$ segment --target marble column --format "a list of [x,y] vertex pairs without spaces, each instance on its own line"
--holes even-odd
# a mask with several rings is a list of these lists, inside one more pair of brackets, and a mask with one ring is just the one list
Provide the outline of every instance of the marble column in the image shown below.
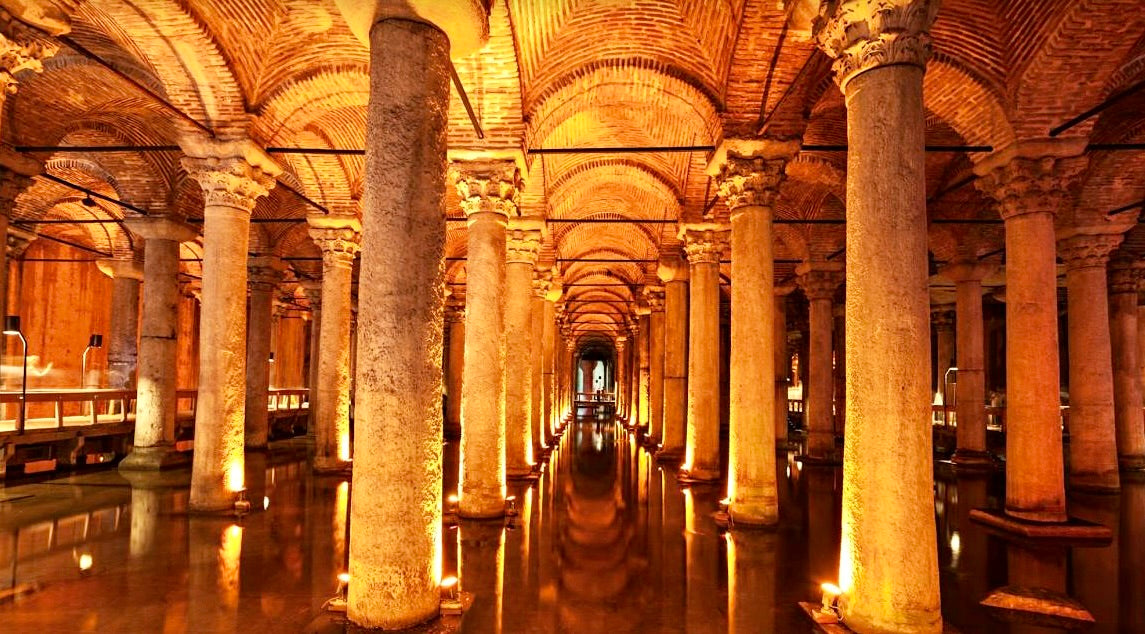
[[730,210],[731,230],[731,331],[729,391],[729,459],[727,492],[728,510],[733,524],[772,525],[778,522],[778,509],[775,458],[775,380],[774,355],[768,354],[767,344],[775,335],[773,206],[789,160],[798,149],[798,143],[737,139],[723,141],[708,171],[717,178],[718,194]]
[[177,403],[177,375],[176,371],[179,287],[179,267],[180,244],[195,239],[197,230],[172,217],[129,218],[124,223],[130,231],[144,239],[144,284],[138,367],[136,417],[132,450],[119,465],[120,470],[154,470],[175,464],[174,450]]
[[616,411],[618,420],[623,424],[627,424],[625,418],[625,411],[627,403],[628,385],[628,366],[629,338],[627,334],[620,334],[615,337],[615,343],[617,363],[616,380]]
[[542,319],[543,327],[541,340],[542,344],[542,395],[543,401],[542,422],[545,445],[552,448],[555,443],[555,434],[557,411],[555,400],[556,393],[555,372],[557,338],[556,309],[556,303],[560,298],[560,289],[558,284],[553,283],[549,290],[544,302]]
[[445,320],[448,325],[448,338],[445,382],[446,380],[446,399],[444,429],[444,438],[456,440],[461,438],[461,398],[464,370],[465,310],[463,297],[459,298],[455,295],[447,305],[445,312]]
[[1043,525],[1067,520],[1059,404],[1060,400],[1056,256],[1054,222],[1072,182],[1084,168],[1085,158],[1078,156],[1083,150],[1084,140],[1039,143],[1027,143],[1008,147],[974,166],[974,172],[980,176],[977,186],[996,200],[1005,225],[1006,254],[1006,360],[1007,374],[1005,519],[1013,523],[1035,522]]
[[948,265],[941,270],[940,274],[956,283],[956,352],[958,375],[955,410],[956,414],[956,449],[951,459],[960,469],[991,468],[992,462],[986,448],[985,377],[985,352],[983,328],[982,281],[995,267],[970,259],[963,259]]
[[638,404],[636,424],[646,435],[650,429],[651,407],[650,403],[651,393],[651,334],[650,330],[651,310],[646,302],[635,307],[640,333],[637,343],[638,383]]
[[788,395],[790,364],[790,357],[788,353],[787,332],[787,295],[794,290],[794,286],[775,287],[775,304],[774,331],[771,341],[773,346],[775,382],[774,410],[776,451],[786,452],[788,443]]
[[309,360],[306,379],[308,391],[308,415],[306,437],[312,444],[315,439],[316,429],[316,421],[319,399],[319,363],[321,352],[322,294],[322,287],[321,280],[305,280],[299,283],[308,301],[310,326],[309,335]]
[[222,511],[231,508],[240,491],[245,488],[243,447],[245,420],[246,367],[246,291],[250,216],[258,198],[267,194],[280,168],[260,149],[246,140],[223,142],[185,141],[183,166],[204,190],[204,244],[200,333],[200,367],[196,414],[190,508],[194,511]]
[[835,60],[834,71],[847,105],[848,158],[846,192],[847,433],[844,450],[839,610],[846,625],[859,632],[942,632],[937,550],[919,544],[935,544],[930,412],[930,368],[927,228],[925,190],[925,118],[921,83],[930,49],[928,31],[939,9],[937,0],[861,0],[828,4],[815,29],[821,47]]
[[573,367],[576,354],[576,343],[571,331],[571,326],[566,324],[562,329],[564,352],[562,359],[563,376],[560,383],[563,387],[562,398],[562,434],[565,423],[572,419],[573,394],[574,389],[573,380]]
[[1072,488],[1094,491],[1117,491],[1120,486],[1117,458],[1117,441],[1114,417],[1114,395],[1106,265],[1110,255],[1123,239],[1121,234],[1092,234],[1083,229],[1066,229],[1058,243],[1060,255],[1065,264],[1068,305],[1069,381],[1069,446],[1070,464],[1069,483]]
[[828,462],[837,462],[836,437],[833,412],[834,378],[832,347],[833,341],[833,298],[843,278],[842,264],[822,262],[805,262],[798,267],[799,283],[809,301],[809,342],[805,376],[805,420],[807,432],[807,458],[813,461]]
[[943,403],[950,406],[949,396],[946,392],[946,373],[950,367],[958,367],[954,364],[956,351],[955,322],[955,311],[953,306],[947,305],[940,305],[931,307],[931,323],[936,335],[936,380],[935,391],[942,395]]
[[270,361],[274,294],[282,279],[285,267],[280,258],[273,256],[260,256],[249,259],[248,266],[249,305],[246,350],[246,396],[245,405],[246,419],[244,441],[246,450],[266,450],[269,438],[270,427],[268,404],[270,377]]
[[352,454],[350,435],[351,366],[350,362],[351,334],[352,274],[354,261],[360,247],[362,225],[357,216],[351,213],[309,215],[310,236],[322,253],[321,318],[319,324],[320,337],[317,386],[318,400],[314,420],[315,440],[312,466],[316,473],[335,473],[345,471],[350,465]]
[[719,363],[719,263],[727,238],[727,229],[717,225],[694,225],[684,229],[685,249],[690,266],[690,279],[687,434],[685,459],[680,471],[686,478],[701,481],[717,481],[720,474],[719,436],[720,432]]
[[531,302],[531,332],[529,352],[531,381],[530,408],[530,426],[533,456],[536,462],[540,463],[543,453],[547,448],[544,430],[543,350],[544,314],[545,295],[548,289],[542,273],[536,272],[532,283],[533,295]]
[[532,368],[530,353],[535,336],[532,330],[532,285],[535,265],[540,247],[542,221],[515,219],[510,221],[506,247],[506,268],[504,322],[504,340],[505,352],[504,377],[506,476],[517,478],[531,475],[534,466],[533,441],[531,424]]
[[144,270],[142,264],[134,259],[102,259],[97,262],[97,267],[113,280],[111,301],[112,317],[107,340],[108,376],[107,387],[114,389],[130,389],[134,387],[138,356],[139,308],[140,284],[144,278]]
[[833,341],[834,351],[833,394],[834,401],[833,408],[835,419],[835,431],[836,437],[844,437],[846,418],[845,414],[846,392],[846,385],[845,370],[846,366],[845,343],[846,322],[845,315],[845,308],[842,304],[833,306]]
[[1111,346],[1118,462],[1121,471],[1145,471],[1145,427],[1142,410],[1142,388],[1138,371],[1138,327],[1137,287],[1141,276],[1141,269],[1133,266],[1128,257],[1114,262],[1109,275]]
[[648,290],[648,303],[650,311],[648,336],[650,353],[649,380],[649,440],[656,445],[662,444],[664,412],[663,408],[665,356],[665,329],[664,292],[662,287]]
[[360,628],[403,629],[436,617],[440,608],[442,472],[442,342],[443,332],[446,157],[450,84],[450,55],[462,56],[480,47],[488,24],[484,5],[474,0],[439,3],[397,3],[338,0],[336,4],[358,39],[370,45],[370,94],[366,117],[366,147],[359,288],[363,298],[358,315],[353,481],[355,490],[373,494],[351,496],[347,620]]
[[680,460],[685,452],[687,418],[688,336],[688,268],[679,256],[662,258],[657,272],[665,289],[663,431],[662,446],[657,456],[660,461],[672,462]]
[[504,513],[506,465],[506,436],[504,378],[506,360],[504,334],[507,218],[517,216],[516,205],[520,182],[517,166],[511,161],[455,163],[452,168],[463,210],[467,216],[468,238],[466,305],[465,378],[462,387],[462,416],[461,465],[459,515],[469,518],[499,517]]

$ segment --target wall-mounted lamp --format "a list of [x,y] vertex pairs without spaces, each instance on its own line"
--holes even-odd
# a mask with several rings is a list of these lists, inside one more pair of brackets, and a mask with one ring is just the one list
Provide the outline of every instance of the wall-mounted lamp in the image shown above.
[[27,367],[28,348],[26,339],[21,331],[20,317],[17,315],[7,315],[4,319],[4,327],[2,332],[6,336],[17,336],[22,343],[23,365],[23,372],[22,376],[20,408],[19,418],[17,422],[17,432],[21,434],[24,430],[26,418]]
[[271,364],[275,363],[275,354],[274,352],[270,352],[268,362]]
[[[101,349],[103,345],[103,334],[91,334],[89,338],[89,342],[83,353],[81,363],[81,387],[88,387],[88,378],[87,367],[88,355],[92,349]],[[98,380],[95,385],[98,387]]]
[[86,207],[92,208],[98,206],[98,204],[89,194],[80,202]]

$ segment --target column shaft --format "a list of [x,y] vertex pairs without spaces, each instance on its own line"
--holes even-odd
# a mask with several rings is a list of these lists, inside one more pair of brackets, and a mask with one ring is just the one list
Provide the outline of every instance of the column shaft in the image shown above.
[[322,305],[318,367],[318,402],[315,417],[315,450],[313,467],[316,472],[334,472],[346,469],[352,456],[349,419],[350,401],[350,338],[352,269],[358,241],[357,227],[344,230],[346,237],[335,235],[341,230],[312,228],[312,233],[323,252]]
[[649,434],[652,441],[660,444],[664,436],[664,395],[665,363],[665,315],[662,296],[653,306],[649,321],[650,357],[649,419]]
[[556,387],[554,375],[556,359],[555,351],[557,343],[556,338],[555,301],[545,300],[542,317],[543,329],[541,340],[543,348],[542,365],[542,396],[543,400],[542,423],[545,445],[551,447],[555,444],[554,433],[556,422],[556,405],[555,401]]
[[245,447],[249,449],[262,450],[266,449],[269,437],[269,420],[268,401],[270,378],[270,362],[274,293],[279,273],[272,267],[252,265],[248,271],[250,282],[246,356],[246,393],[245,408],[246,420],[244,438]]
[[544,435],[543,404],[543,355],[544,309],[545,299],[541,296],[534,296],[531,301],[531,332],[529,354],[530,364],[529,371],[531,376],[530,417],[530,427],[534,460],[539,463],[542,450],[547,447]]
[[786,319],[787,297],[782,295],[776,295],[775,300],[774,332],[772,336],[773,354],[774,361],[773,368],[775,376],[774,416],[776,448],[786,450],[788,439],[788,425],[787,421],[788,407],[788,386],[789,358],[787,352],[787,326]]
[[113,314],[108,341],[108,387],[115,389],[129,389],[136,385],[136,370],[138,357],[139,307],[140,279],[125,275],[116,275],[113,279],[112,295],[111,299]]
[[956,279],[956,353],[958,372],[956,400],[956,450],[952,459],[957,464],[975,463],[986,464],[990,461],[986,449],[985,379],[984,371],[985,360],[981,279],[977,277]]
[[1113,270],[1110,280],[1111,336],[1112,363],[1118,460],[1120,468],[1124,470],[1145,470],[1145,426],[1143,422],[1141,385],[1138,370],[1138,332],[1137,281],[1136,270],[1121,268]]
[[665,308],[664,397],[663,413],[664,421],[663,442],[660,457],[667,460],[677,460],[683,457],[686,439],[687,414],[688,340],[688,282],[684,279],[671,279],[665,282]]
[[650,430],[651,408],[650,404],[651,392],[651,346],[650,313],[638,316],[640,332],[637,341],[638,385],[638,399],[637,424],[646,433]]
[[807,366],[806,424],[808,437],[807,446],[808,455],[813,458],[830,459],[835,452],[835,434],[832,408],[833,392],[832,341],[833,317],[833,305],[830,296],[817,296],[809,299],[809,356]]
[[[505,289],[505,320],[504,324],[505,356],[504,372],[506,445],[506,472],[509,477],[524,477],[533,471],[533,443],[530,423],[532,386],[530,353],[534,336],[532,332],[532,294],[533,260],[537,250],[519,249],[527,256],[523,259],[510,259],[507,265]],[[511,244],[524,243],[520,240],[510,240]],[[539,234],[534,242],[539,247]]]
[[709,481],[718,480],[720,473],[719,435],[720,431],[719,365],[719,257],[721,249],[717,237],[689,243],[690,279],[689,341],[688,362],[688,405],[687,438],[685,461],[681,468],[690,478]]
[[450,308],[449,319],[449,334],[447,352],[446,388],[445,437],[453,439],[459,439],[461,435],[461,398],[463,381],[465,326],[464,306]]

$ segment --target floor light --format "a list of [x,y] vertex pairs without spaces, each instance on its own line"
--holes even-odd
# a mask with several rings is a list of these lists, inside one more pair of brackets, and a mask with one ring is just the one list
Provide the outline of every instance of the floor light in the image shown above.
[[90,351],[94,349],[101,349],[103,345],[103,334],[91,334],[89,338],[89,342],[83,353],[81,363],[81,387],[87,387],[87,364]]
[[4,328],[2,332],[6,336],[17,336],[21,340],[23,349],[23,369],[21,389],[20,413],[17,425],[17,432],[23,432],[26,420],[27,365],[28,348],[26,339],[21,331],[20,317],[17,315],[6,315],[4,321]]

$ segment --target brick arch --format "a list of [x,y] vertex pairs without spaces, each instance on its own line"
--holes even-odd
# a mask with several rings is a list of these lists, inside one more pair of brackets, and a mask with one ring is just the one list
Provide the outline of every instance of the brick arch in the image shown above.
[[969,69],[957,60],[938,52],[928,63],[924,81],[924,107],[950,126],[969,145],[992,145],[999,149],[1013,142],[1015,134],[1004,107],[1003,95],[976,72]]
[[[777,218],[804,219],[818,219],[845,218],[845,207],[841,197],[829,188],[821,185],[800,183],[788,180],[783,187],[775,212]],[[844,245],[845,231],[843,225],[778,225],[776,234],[798,259],[822,259],[840,249]]]
[[[321,252],[311,239],[309,233],[309,225],[305,222],[300,222],[291,225],[272,240],[268,235],[268,251],[280,257],[301,256],[320,256]],[[253,241],[251,250],[255,251]],[[252,224],[252,229],[257,226]],[[252,241],[254,236],[252,231]]]
[[631,158],[617,157],[603,158],[593,155],[582,155],[582,161],[572,163],[562,172],[559,177],[549,184],[550,198],[561,198],[565,187],[571,187],[572,182],[587,176],[594,178],[613,176],[623,180],[633,179],[642,189],[651,190],[665,189],[669,198],[677,200],[683,196],[679,183],[675,182],[666,174],[659,172],[645,163]]
[[[69,160],[80,160],[100,167],[103,173],[111,176],[117,184],[117,191],[123,200],[136,206],[162,213],[168,211],[162,207],[162,202],[169,197],[170,184],[174,178],[176,167],[171,158],[157,153],[124,152],[87,154],[58,153],[48,160],[48,164],[53,167]],[[145,140],[123,132],[130,129],[98,121],[81,121],[69,126],[69,131],[59,139],[58,144],[63,146],[74,145],[130,145]]]

